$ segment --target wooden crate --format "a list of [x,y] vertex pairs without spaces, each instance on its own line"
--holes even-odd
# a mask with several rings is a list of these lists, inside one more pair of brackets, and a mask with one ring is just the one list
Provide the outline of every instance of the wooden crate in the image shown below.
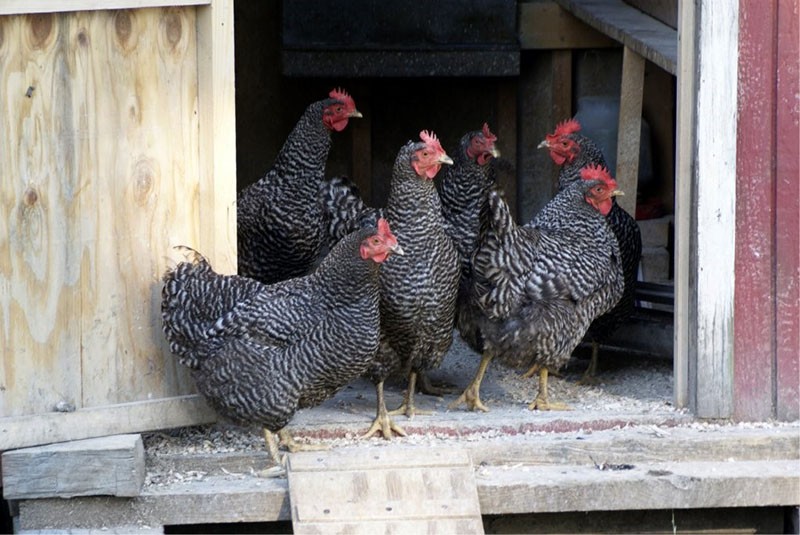
[[183,256],[173,246],[186,245],[201,251],[218,271],[230,273],[236,270],[235,198],[236,192],[233,37],[233,0],[103,0],[63,2],[10,0],[0,5],[0,324],[0,345],[4,348],[0,370],[0,450],[101,435],[210,421],[214,414],[194,395],[191,378],[171,355],[160,331],[161,274]]

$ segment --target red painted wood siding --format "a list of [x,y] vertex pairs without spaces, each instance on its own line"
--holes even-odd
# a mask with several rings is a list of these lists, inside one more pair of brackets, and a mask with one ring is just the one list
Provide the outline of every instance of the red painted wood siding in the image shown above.
[[777,17],[777,80],[776,103],[777,110],[776,185],[776,287],[777,417],[782,420],[794,420],[800,418],[800,159],[799,151],[800,143],[800,10],[798,0],[779,0]]
[[738,139],[737,143],[736,270],[734,317],[735,332],[734,351],[734,417],[740,420],[797,419],[800,405],[800,335],[798,295],[800,208],[798,204],[798,155],[798,0],[773,0],[756,2],[740,0]]

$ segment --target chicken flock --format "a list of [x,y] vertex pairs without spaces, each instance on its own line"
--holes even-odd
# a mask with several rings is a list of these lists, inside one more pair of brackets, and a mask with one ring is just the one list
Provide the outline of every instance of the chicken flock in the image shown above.
[[[274,163],[259,181],[240,192],[237,202],[239,275],[218,275],[199,251],[164,274],[161,307],[163,331],[172,353],[190,369],[198,389],[220,415],[236,423],[262,426],[270,454],[279,461],[277,434],[289,451],[300,449],[285,429],[298,409],[316,406],[359,377],[369,379],[376,388],[376,415],[365,437],[379,433],[386,439],[406,433],[391,416],[420,414],[414,400],[416,392],[440,395],[448,391],[432,384],[426,373],[440,366],[457,332],[481,357],[473,379],[449,408],[464,404],[469,410],[490,410],[480,399],[480,384],[490,363],[497,362],[538,377],[539,389],[530,410],[569,409],[548,396],[547,377],[562,368],[582,339],[593,344],[592,361],[582,381],[589,381],[596,371],[597,345],[618,328],[631,313],[642,242],[636,221],[615,202],[619,191],[596,144],[581,134],[577,120],[563,121],[540,145],[560,168],[558,192],[532,220],[521,226],[515,222],[496,179],[494,161],[501,156],[489,125],[465,134],[449,156],[434,133],[424,130],[397,151],[386,207],[370,207],[347,177],[326,177],[326,163],[334,135],[360,114],[351,95],[337,88],[324,99],[309,105],[287,138]],[[393,374],[408,378],[402,406],[390,412],[384,403],[384,381]]]

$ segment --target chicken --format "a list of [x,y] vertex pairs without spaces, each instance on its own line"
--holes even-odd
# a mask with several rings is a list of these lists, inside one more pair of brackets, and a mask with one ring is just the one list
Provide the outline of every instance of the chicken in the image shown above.
[[325,168],[332,141],[331,132],[344,130],[350,118],[361,117],[352,98],[340,88],[331,91],[328,98],[309,105],[284,143],[271,169],[258,181],[240,192],[237,201],[238,251],[239,274],[268,284],[307,274],[318,262],[323,241],[320,207],[317,203],[317,194],[320,182],[325,178]]
[[462,281],[469,275],[471,258],[478,241],[479,229],[479,215],[486,198],[486,193],[495,185],[496,175],[494,167],[490,162],[501,155],[495,145],[497,138],[489,129],[485,122],[481,130],[469,132],[461,138],[458,149],[453,156],[454,164],[443,172],[441,181],[437,182],[437,190],[441,199],[442,209],[446,225],[445,229],[457,248],[461,263]]
[[[593,381],[597,370],[599,345],[619,328],[631,315],[634,310],[637,278],[642,249],[642,244],[640,230],[634,218],[623,209],[614,199],[607,218],[618,243],[624,276],[624,288],[622,297],[615,307],[594,321],[590,327],[586,337],[592,346],[591,361],[580,382],[588,383]],[[580,179],[580,170],[589,163],[605,167],[606,163],[601,150],[591,139],[578,133],[581,127],[577,120],[571,119],[558,125],[554,133],[547,136],[538,147],[549,149],[552,160],[561,167],[559,174],[559,191]]]
[[611,208],[613,196],[622,193],[616,190],[616,183],[604,168],[589,166],[580,172],[582,179],[567,187],[546,205],[536,219],[523,226],[516,225],[500,192],[496,189],[489,192],[481,217],[480,243],[473,257],[471,290],[469,300],[472,310],[472,322],[465,325],[465,339],[482,346],[482,358],[473,381],[451,407],[464,403],[471,409],[488,410],[480,399],[480,383],[489,364],[495,357],[508,367],[537,366],[539,371],[539,392],[528,408],[544,410],[569,408],[549,400],[547,388],[548,373],[564,365],[594,319],[614,306],[622,295],[623,279],[617,243],[605,217]]
[[403,429],[392,421],[386,408],[383,396],[383,382],[391,374],[400,372],[408,375],[409,380],[403,404],[393,414],[404,413],[409,417],[422,412],[416,409],[414,398],[417,374],[439,366],[452,341],[457,287],[460,267],[457,250],[445,232],[441,206],[433,181],[442,164],[453,164],[434,134],[422,131],[419,142],[410,141],[401,148],[395,160],[385,214],[405,248],[405,254],[383,268],[380,275],[381,349],[366,375],[376,385],[377,401],[377,415],[365,438],[380,431],[384,438],[390,438],[393,432],[404,435]]
[[379,309],[379,266],[392,254],[403,254],[385,219],[379,220],[377,229],[365,229],[352,233],[340,241],[312,274],[270,285],[240,276],[225,276],[215,273],[207,261],[198,255],[192,262],[183,262],[165,274],[161,305],[163,330],[172,352],[191,370],[199,391],[221,415],[241,424],[258,424],[263,426],[270,453],[278,461],[277,443],[272,433],[277,432],[290,448],[295,446],[284,428],[298,409],[317,405],[366,371],[379,347],[380,320]]

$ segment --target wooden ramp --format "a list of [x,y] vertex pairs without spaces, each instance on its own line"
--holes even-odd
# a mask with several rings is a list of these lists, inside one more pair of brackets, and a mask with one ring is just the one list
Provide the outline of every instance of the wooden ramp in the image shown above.
[[367,534],[392,533],[456,533],[461,534],[484,533],[477,490],[469,454],[463,449],[388,447],[361,452],[350,451],[302,452],[289,455],[287,471],[294,534],[362,533]]

